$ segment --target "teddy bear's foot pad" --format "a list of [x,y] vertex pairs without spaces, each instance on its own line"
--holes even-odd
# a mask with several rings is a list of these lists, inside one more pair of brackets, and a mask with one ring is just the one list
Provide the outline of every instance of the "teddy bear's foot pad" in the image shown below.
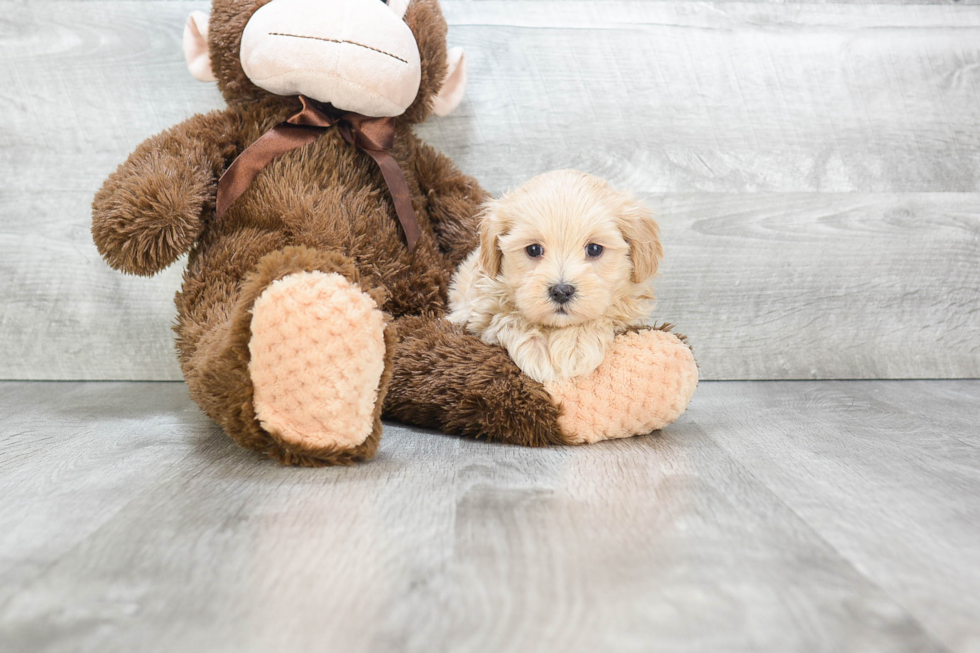
[[303,272],[289,275],[271,284],[255,301],[251,323],[249,371],[254,390],[253,402],[257,418],[264,429],[286,445],[299,450],[350,450],[363,443],[372,431],[379,387],[385,364],[384,316],[373,300],[339,273]]
[[698,369],[691,350],[675,335],[658,329],[618,335],[601,365],[591,374],[558,383],[548,383],[546,388],[553,399],[563,410],[558,422],[564,434],[574,444],[582,444],[649,433],[670,424],[683,413],[692,397],[698,382]]

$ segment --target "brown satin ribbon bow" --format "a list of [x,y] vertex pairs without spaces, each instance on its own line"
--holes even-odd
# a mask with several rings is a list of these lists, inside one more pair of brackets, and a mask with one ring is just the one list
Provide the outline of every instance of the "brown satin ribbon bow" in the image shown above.
[[404,173],[389,152],[394,142],[394,118],[374,118],[351,112],[340,112],[329,105],[321,104],[304,96],[299,96],[304,109],[266,133],[237,157],[218,182],[216,214],[219,219],[245,191],[260,171],[274,159],[292,150],[314,142],[327,130],[335,126],[348,143],[364,151],[373,158],[381,170],[395,205],[396,213],[404,231],[409,250],[414,250],[420,235]]

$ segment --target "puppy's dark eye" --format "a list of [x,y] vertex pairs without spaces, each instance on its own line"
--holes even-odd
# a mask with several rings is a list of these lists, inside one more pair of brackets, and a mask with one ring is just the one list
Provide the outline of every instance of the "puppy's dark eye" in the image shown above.
[[599,257],[603,253],[604,249],[603,246],[593,243],[589,243],[586,248],[587,254],[588,257],[593,258]]
[[537,258],[542,256],[544,252],[542,246],[538,244],[533,244],[526,247],[525,250],[528,256],[532,258]]

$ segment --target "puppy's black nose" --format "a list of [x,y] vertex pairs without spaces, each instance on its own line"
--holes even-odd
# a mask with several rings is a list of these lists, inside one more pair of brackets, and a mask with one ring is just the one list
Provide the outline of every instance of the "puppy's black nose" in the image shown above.
[[561,283],[551,286],[549,289],[549,295],[553,301],[559,304],[565,304],[571,300],[576,292],[576,288],[573,286],[565,283]]

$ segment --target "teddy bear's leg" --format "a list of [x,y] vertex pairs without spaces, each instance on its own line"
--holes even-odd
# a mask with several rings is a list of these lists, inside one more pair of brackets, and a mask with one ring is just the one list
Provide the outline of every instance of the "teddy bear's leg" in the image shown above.
[[641,328],[617,335],[602,364],[589,375],[546,385],[547,390],[562,409],[558,422],[563,432],[573,443],[582,444],[648,433],[662,428],[673,422],[683,413],[692,397],[698,382],[698,369],[691,350],[681,338],[665,329]]
[[399,337],[399,345],[395,353],[392,379],[384,404],[384,415],[393,419],[458,435],[467,435],[527,446],[571,443],[559,426],[559,410],[543,386],[522,373],[503,348],[487,344],[445,320],[431,317],[403,317],[394,321]]
[[603,364],[590,375],[562,383],[544,386],[523,375],[503,348],[486,344],[444,320],[425,318],[402,318],[396,321],[401,340],[394,359],[393,379],[385,402],[385,415],[409,423],[463,435],[470,435],[522,445],[581,444],[648,433],[674,421],[685,409],[697,385],[698,371],[693,355],[682,339],[667,331],[645,328],[618,335]]
[[193,398],[242,446],[260,451],[286,464],[310,465],[345,464],[374,456],[381,434],[380,410],[389,377],[395,336],[379,306],[383,303],[384,290],[361,288],[354,263],[339,254],[300,247],[288,247],[265,255],[242,283],[225,320],[200,337],[184,370]]

